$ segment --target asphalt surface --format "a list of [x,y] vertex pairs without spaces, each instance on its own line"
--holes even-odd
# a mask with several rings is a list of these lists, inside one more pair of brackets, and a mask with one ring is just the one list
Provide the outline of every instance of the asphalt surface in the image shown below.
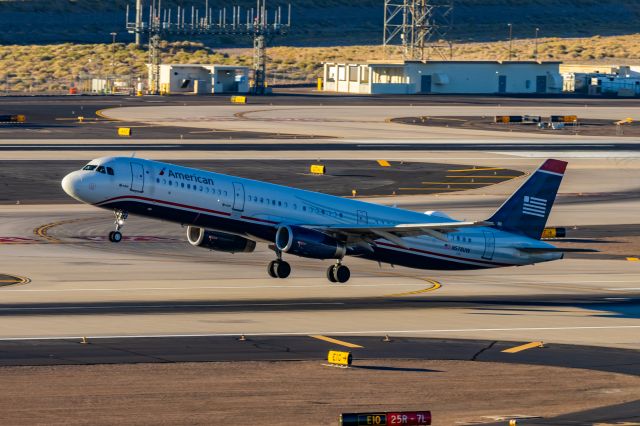
[[[105,119],[99,112],[107,108],[122,107],[151,106],[230,105],[229,96],[203,96],[174,95],[166,97],[152,96],[137,97],[125,96],[54,96],[2,97],[0,104],[0,114],[23,114],[28,118],[25,124],[0,123],[0,139],[112,139],[117,138],[117,128],[132,126],[132,138],[147,140],[154,139],[200,140],[207,139],[258,139],[269,138],[288,139],[313,138],[284,131],[280,133],[223,130],[216,128],[215,121],[208,129],[195,129],[191,127],[169,126],[158,126]],[[307,90],[292,91],[282,90],[272,96],[248,97],[248,105],[316,106],[321,105],[377,106],[383,105],[396,106],[440,106],[444,105],[477,106],[538,106],[552,104],[556,107],[563,106],[574,107],[639,106],[640,100],[573,97],[519,97],[440,95],[347,96],[334,94],[314,93]],[[82,123],[78,121],[78,116],[85,117]]]
[[519,143],[477,143],[471,142],[441,143],[382,143],[348,142],[333,143],[324,141],[280,143],[265,142],[261,143],[205,143],[184,143],[177,141],[150,144],[126,143],[97,144],[93,143],[71,144],[58,143],[36,144],[24,144],[16,143],[0,145],[0,151],[104,151],[102,150],[127,152],[140,151],[229,151],[233,152],[250,151],[307,151],[311,152],[338,151],[433,151],[520,152],[540,151],[551,152],[581,151],[596,152],[627,152],[640,150],[640,143],[635,143],[572,142],[534,142],[530,141]]
[[[407,117],[393,118],[391,122],[409,125],[443,127],[494,131],[501,132],[516,132],[536,134],[568,135],[618,137],[622,136],[629,137],[640,137],[640,123],[633,122],[620,126],[615,125],[618,120],[586,119],[580,119],[576,125],[569,124],[560,129],[554,130],[547,128],[541,129],[534,123],[496,123],[493,116],[472,117],[458,116],[451,116],[447,117]],[[550,117],[541,117],[543,123],[548,123]]]
[[341,345],[303,336],[244,336],[225,336],[191,336],[185,337],[87,338],[88,343],[83,344],[81,339],[13,340],[0,340],[0,365],[40,365],[183,362],[230,361],[324,360],[328,350],[343,350],[352,352],[354,359],[354,367],[358,369],[359,360],[386,359],[454,360],[515,363],[589,369],[640,376],[640,351],[571,345],[548,344],[543,348],[535,348],[515,353],[503,353],[502,351],[526,342],[510,342],[471,340],[406,338],[390,336],[387,342],[383,336],[332,336],[338,340],[363,347],[346,349]]
[[[167,160],[184,166],[214,171],[220,173],[254,179],[342,196],[351,196],[354,188],[359,196],[379,196],[406,193],[416,194],[443,193],[486,186],[520,176],[524,173],[515,170],[503,169],[498,173],[494,171],[473,171],[474,178],[464,178],[465,172],[449,172],[449,170],[472,169],[473,165],[466,166],[445,164],[390,162],[390,167],[383,167],[375,161],[345,160],[326,160],[322,161],[308,160],[208,160],[177,161]],[[60,188],[60,182],[64,175],[82,167],[87,161],[0,161],[0,203],[8,203],[15,204],[18,199],[22,203],[76,203],[73,199],[66,195]],[[325,164],[325,175],[314,175],[310,173],[310,164]],[[463,178],[449,178],[451,174],[459,175]],[[426,185],[422,182],[436,182]],[[486,176],[485,180],[477,176]]]

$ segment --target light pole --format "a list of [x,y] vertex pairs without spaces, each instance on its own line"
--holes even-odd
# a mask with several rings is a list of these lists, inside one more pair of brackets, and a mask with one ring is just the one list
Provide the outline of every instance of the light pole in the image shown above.
[[513,60],[512,59],[512,42],[513,30],[513,26],[510,22],[508,25],[509,29],[509,61]]
[[110,34],[112,37],[111,54],[112,58],[111,65],[111,77],[110,92],[113,93],[114,84],[115,78],[115,44],[117,32],[111,32]]
[[539,58],[538,51],[538,38],[540,29],[537,26],[535,29],[535,39],[534,56],[536,61],[538,61],[538,56]]

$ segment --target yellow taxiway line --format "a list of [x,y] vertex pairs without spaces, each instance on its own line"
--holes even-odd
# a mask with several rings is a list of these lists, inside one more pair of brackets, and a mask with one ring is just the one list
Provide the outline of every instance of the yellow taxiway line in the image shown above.
[[430,279],[422,279],[432,285],[430,287],[414,291],[407,292],[388,295],[383,297],[398,297],[422,294],[433,291],[437,290],[442,287],[442,284],[437,281]]
[[526,350],[534,348],[540,348],[544,347],[543,342],[541,341],[536,341],[507,349],[502,351],[504,353],[517,353]]
[[321,335],[310,335],[309,337],[335,344],[350,348],[363,348],[363,346],[344,341]]

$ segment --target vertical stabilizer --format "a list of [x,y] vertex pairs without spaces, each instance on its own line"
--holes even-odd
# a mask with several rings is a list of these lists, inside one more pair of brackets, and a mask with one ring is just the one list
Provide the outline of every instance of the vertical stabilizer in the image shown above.
[[544,229],[568,163],[561,160],[547,159],[527,180],[496,212],[489,220],[494,223],[494,227],[509,232],[523,235],[539,240]]

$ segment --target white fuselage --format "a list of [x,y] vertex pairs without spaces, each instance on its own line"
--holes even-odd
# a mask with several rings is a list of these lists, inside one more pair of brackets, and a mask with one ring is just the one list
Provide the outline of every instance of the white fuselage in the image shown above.
[[[132,213],[244,236],[251,239],[272,242],[280,225],[306,225],[367,224],[373,226],[418,223],[456,222],[443,214],[430,212],[426,214],[262,182],[159,162],[135,158],[107,157],[90,162],[87,170],[76,171],[66,176],[62,183],[64,190],[77,200],[111,210],[122,210]],[[473,227],[446,234],[446,241],[427,235],[404,237],[402,246],[383,238],[375,239],[375,251],[355,254],[362,257],[387,263],[425,269],[471,269],[523,265],[558,259],[562,255],[557,253],[525,253],[514,247],[550,247],[547,243],[488,227]]]

